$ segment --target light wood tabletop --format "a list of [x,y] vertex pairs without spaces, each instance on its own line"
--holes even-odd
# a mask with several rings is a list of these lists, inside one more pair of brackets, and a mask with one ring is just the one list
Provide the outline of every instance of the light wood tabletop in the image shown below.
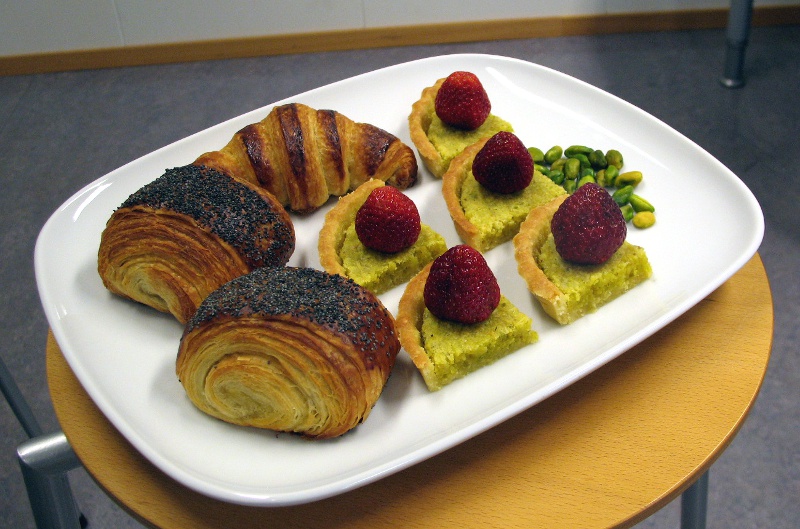
[[769,361],[773,332],[773,306],[768,280],[760,257],[756,255],[732,278],[672,324],[603,367],[537,405],[482,434],[422,463],[354,491],[305,505],[270,508],[247,507],[217,501],[183,487],[149,463],[110,424],[81,387],[50,333],[47,345],[48,380],[56,414],[67,437],[86,469],[109,495],[143,523],[161,528],[257,528],[496,527],[629,527],[651,515],[685,490],[713,464],[741,427],[759,391]]

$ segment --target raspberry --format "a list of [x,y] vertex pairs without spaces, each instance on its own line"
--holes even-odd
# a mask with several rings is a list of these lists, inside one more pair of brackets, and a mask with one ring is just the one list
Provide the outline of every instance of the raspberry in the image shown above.
[[361,242],[369,248],[386,253],[396,253],[411,246],[416,242],[421,230],[419,213],[413,201],[396,188],[389,186],[383,186],[373,190],[356,214],[355,223],[356,234]]
[[491,105],[487,94],[480,81],[476,75],[470,72],[456,71],[448,76],[438,90],[435,100],[435,110],[437,115],[444,123],[457,128],[468,130],[474,130],[481,126],[489,115],[491,110]]
[[424,289],[424,300],[427,308],[438,318],[465,324],[472,324],[486,320],[498,305],[500,300],[500,289],[496,279],[481,253],[467,245],[459,245],[451,248],[433,262]]
[[490,138],[476,155],[472,167],[473,175],[478,182],[491,191],[504,194],[514,193],[522,190],[530,184],[533,174],[533,160],[529,152],[517,136],[509,132],[501,131]]
[[579,264],[601,264],[607,261],[625,241],[627,230],[626,224],[620,208],[605,189],[592,182],[580,187],[562,203],[551,220],[551,227],[557,251],[564,260]]

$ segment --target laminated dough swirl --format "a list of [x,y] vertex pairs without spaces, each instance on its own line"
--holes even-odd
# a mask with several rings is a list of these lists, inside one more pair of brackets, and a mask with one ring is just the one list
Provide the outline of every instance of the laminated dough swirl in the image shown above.
[[186,323],[206,296],[230,280],[263,266],[281,266],[287,263],[295,248],[295,232],[289,215],[276,199],[262,190],[238,181],[209,168],[191,165],[167,170],[162,176],[133,193],[111,216],[102,234],[98,255],[98,271],[105,287],[113,293],[171,314],[182,323]]
[[305,437],[320,439],[336,437],[348,432],[366,419],[381,394],[395,362],[400,347],[392,315],[373,294],[345,277],[309,268],[282,267],[260,269],[229,282],[207,298],[187,325],[181,339],[176,365],[176,373],[192,403],[207,414],[233,424],[301,434]]

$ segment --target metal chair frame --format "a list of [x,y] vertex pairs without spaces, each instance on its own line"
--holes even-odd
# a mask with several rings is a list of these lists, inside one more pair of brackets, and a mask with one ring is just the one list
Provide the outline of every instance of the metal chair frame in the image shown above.
[[752,15],[753,0],[732,0],[728,18],[726,34],[726,51],[723,75],[720,79],[721,84],[728,88],[739,88],[745,85],[744,73],[743,75],[745,53],[749,38]]
[[68,481],[67,472],[80,466],[80,462],[62,432],[45,435],[40,425],[4,362],[0,357],[0,389],[29,439],[18,446],[17,455],[37,529],[82,529],[88,526],[88,520],[78,509]]

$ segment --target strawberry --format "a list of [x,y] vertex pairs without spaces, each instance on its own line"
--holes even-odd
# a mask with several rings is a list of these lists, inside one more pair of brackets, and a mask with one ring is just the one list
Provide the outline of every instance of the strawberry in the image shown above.
[[460,129],[473,130],[481,126],[489,115],[491,110],[491,105],[487,94],[480,81],[476,75],[470,72],[456,71],[448,76],[438,90],[435,100],[435,111],[437,115],[444,123]]
[[373,190],[358,211],[355,220],[355,230],[360,241],[369,248],[386,253],[396,253],[413,245],[419,236],[421,228],[419,211],[413,201],[396,188],[389,186],[383,186]]
[[520,191],[527,187],[532,179],[534,166],[532,156],[517,136],[509,132],[501,131],[490,138],[476,155],[474,159],[472,169],[475,179],[486,188],[497,193],[508,194]]
[[438,318],[465,324],[472,324],[486,320],[498,305],[500,300],[500,288],[494,275],[481,253],[467,245],[458,245],[449,249],[432,263],[424,290],[424,300],[427,308]]
[[627,230],[626,223],[620,208],[605,189],[593,183],[588,183],[580,187],[562,203],[551,220],[551,227],[557,251],[564,260],[580,264],[601,264],[607,261],[625,241]]

